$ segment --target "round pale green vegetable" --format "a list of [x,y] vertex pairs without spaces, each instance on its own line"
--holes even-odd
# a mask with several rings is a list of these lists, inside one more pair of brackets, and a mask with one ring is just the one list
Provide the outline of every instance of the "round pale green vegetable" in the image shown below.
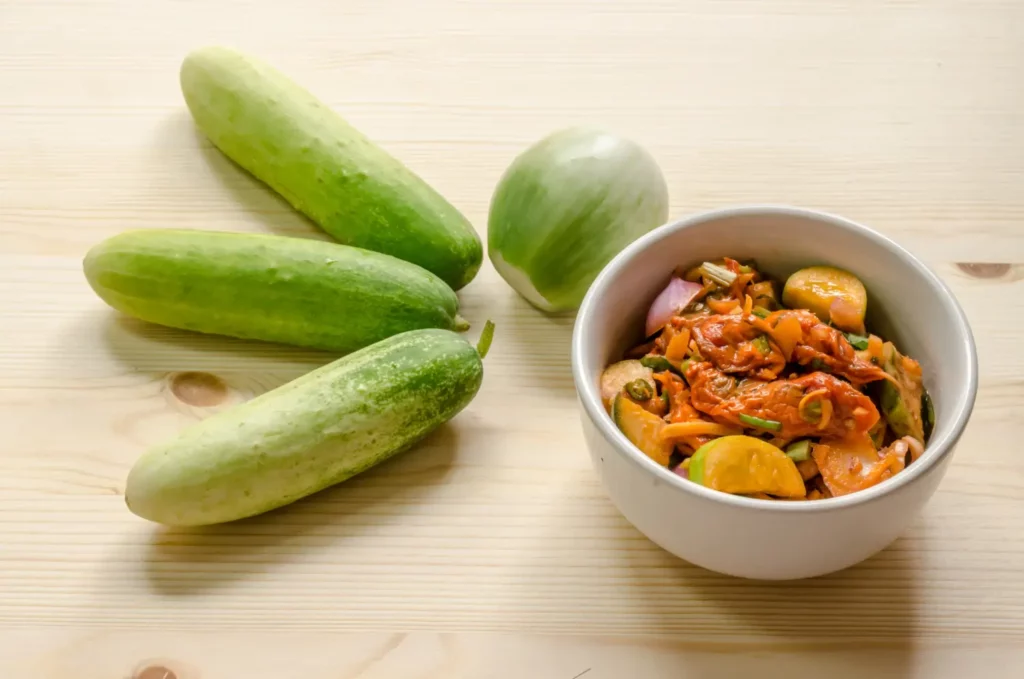
[[517,157],[500,181],[491,202],[488,229],[488,254],[499,274],[530,303],[545,311],[565,311],[577,308],[597,273],[627,244],[668,220],[668,191],[663,175],[651,155],[633,142],[599,130],[575,128],[557,132],[534,145]]

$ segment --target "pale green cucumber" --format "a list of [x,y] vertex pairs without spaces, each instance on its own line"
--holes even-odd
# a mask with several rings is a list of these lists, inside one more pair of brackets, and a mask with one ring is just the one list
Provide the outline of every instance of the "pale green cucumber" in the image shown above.
[[483,259],[480,238],[462,214],[424,181],[293,81],[263,62],[223,47],[206,47],[191,52],[182,63],[180,78],[184,98],[199,128],[226,155],[282,196],[340,242],[389,254],[431,270],[457,290],[473,279]]
[[444,330],[420,330],[398,335],[349,355],[237,407],[212,416],[183,431],[176,439],[150,449],[136,462],[128,477],[125,496],[130,511],[146,519],[167,525],[192,526],[232,521],[277,508],[351,477],[404,450],[462,410],[478,392],[484,371],[478,351],[458,335]]
[[398,333],[421,328],[466,329],[458,313],[458,297],[440,278],[415,265],[383,254],[334,243],[269,235],[180,230],[139,230],[116,235],[92,248],[84,260],[85,275],[95,292],[114,309],[146,321],[194,331],[290,344],[340,352],[353,351]]

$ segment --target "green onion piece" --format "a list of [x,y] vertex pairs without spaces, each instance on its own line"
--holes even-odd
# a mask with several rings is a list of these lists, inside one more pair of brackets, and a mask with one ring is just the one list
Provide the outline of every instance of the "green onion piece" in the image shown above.
[[821,421],[822,413],[821,400],[813,400],[802,413],[802,419],[809,423],[814,424]]
[[646,401],[652,398],[654,394],[654,390],[647,380],[640,378],[627,383],[624,388],[629,397],[636,401]]
[[785,450],[785,454],[795,462],[802,462],[807,460],[810,458],[811,446],[810,440],[804,439],[790,444]]
[[760,351],[762,355],[767,355],[771,353],[771,348],[767,336],[761,335],[756,338],[753,341],[754,346]]
[[655,372],[659,372],[670,371],[682,377],[684,368],[678,367],[665,357],[660,355],[648,355],[640,359],[641,364],[645,367],[649,368]]
[[671,406],[669,395],[667,391],[663,391],[661,394],[661,397],[666,408],[670,408]]
[[753,315],[763,319],[767,318],[771,313],[770,311],[760,306],[755,306],[752,310]]
[[751,427],[762,429],[769,431],[776,432],[780,431],[782,427],[782,423],[778,421],[764,419],[742,413],[739,416],[740,421]]
[[827,367],[825,363],[819,358],[815,358],[810,361],[809,366],[812,371],[823,371],[827,372]]
[[672,366],[668,359],[663,356],[657,355],[647,355],[640,359],[640,364],[656,372],[661,372],[672,369]]
[[853,333],[845,333],[845,336],[852,346],[858,350],[865,350],[868,348],[869,342],[868,338],[864,336]]
[[710,262],[704,262],[700,268],[702,274],[717,284],[724,287],[728,287],[736,280],[737,275],[728,269]]
[[495,328],[495,324],[491,320],[487,320],[479,338],[476,349],[481,358],[482,359],[486,357],[492,343]]

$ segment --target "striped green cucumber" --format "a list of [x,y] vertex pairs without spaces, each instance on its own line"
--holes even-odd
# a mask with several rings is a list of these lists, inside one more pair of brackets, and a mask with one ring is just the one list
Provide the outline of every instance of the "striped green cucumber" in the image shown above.
[[201,332],[284,343],[339,352],[350,352],[401,332],[423,328],[466,329],[458,313],[458,297],[440,278],[415,265],[383,254],[334,243],[269,235],[183,230],[139,230],[116,235],[91,248],[84,261],[85,274],[94,291],[114,309],[149,322]]
[[282,196],[340,242],[389,254],[431,270],[457,291],[474,277],[482,261],[482,246],[479,236],[462,214],[418,176],[366,137],[304,89],[263,62],[223,47],[206,47],[191,52],[182,63],[180,78],[184,98],[200,130],[226,155]]
[[146,519],[167,525],[192,526],[225,522],[252,516],[290,503],[360,473],[405,449],[461,411],[475,397],[483,377],[481,355],[467,342],[453,332],[429,329],[403,333],[349,355],[241,405],[208,418],[183,431],[176,439],[148,450],[131,469],[124,494],[130,511]]

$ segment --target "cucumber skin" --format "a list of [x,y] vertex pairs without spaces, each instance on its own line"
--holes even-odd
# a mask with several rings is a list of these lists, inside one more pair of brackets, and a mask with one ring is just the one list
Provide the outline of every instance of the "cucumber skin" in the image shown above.
[[437,274],[456,291],[471,281],[482,265],[482,243],[474,228],[456,208],[399,161],[380,148],[317,99],[275,69],[255,59],[226,48],[206,47],[191,52],[181,65],[180,80],[184,97],[198,127],[224,154],[274,190],[340,242],[385,253],[417,264]]
[[457,316],[458,300],[453,291],[437,277],[416,265],[379,253],[328,242],[269,235],[182,230],[138,230],[111,237],[91,249],[83,262],[86,278],[96,293],[113,308],[142,320],[177,328],[249,339],[264,340],[338,352],[350,352],[404,331],[425,328],[458,329],[462,321]]
[[280,507],[358,474],[411,446],[464,408],[478,392],[483,374],[482,360],[471,345],[452,331],[420,330],[398,335],[342,358],[237,407],[214,415],[184,430],[176,439],[148,450],[130,470],[124,497],[130,510],[142,518],[172,526],[199,526],[241,519]]

